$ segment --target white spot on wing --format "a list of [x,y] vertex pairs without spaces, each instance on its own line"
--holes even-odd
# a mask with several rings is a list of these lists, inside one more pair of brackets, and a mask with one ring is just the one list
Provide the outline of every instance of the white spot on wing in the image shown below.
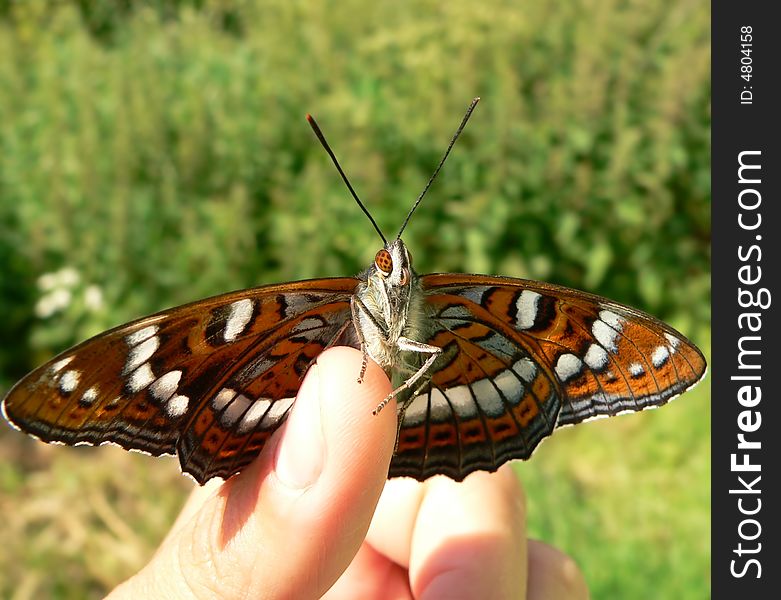
[[584,358],[584,362],[591,368],[597,371],[604,369],[608,363],[608,354],[602,347],[597,344],[592,343],[589,348]]
[[272,403],[269,399],[261,398],[253,402],[253,403],[241,419],[238,428],[236,432],[243,435],[254,429],[269,409]]
[[638,377],[644,373],[644,369],[643,365],[637,362],[634,362],[629,365],[629,371],[632,376]]
[[221,416],[221,422],[224,427],[232,427],[243,415],[249,407],[252,401],[242,393],[233,397],[232,401],[229,402],[225,408]]
[[261,426],[264,428],[268,428],[275,427],[283,417],[292,404],[295,398],[284,398],[273,402],[264,416],[261,422]]
[[157,334],[158,330],[159,329],[157,325],[150,325],[127,336],[126,341],[130,346],[134,346],[153,336]]
[[253,311],[253,305],[252,300],[245,298],[235,302],[230,305],[230,313],[227,320],[223,334],[225,341],[233,341],[238,335],[242,333],[252,317]]
[[167,373],[157,379],[150,387],[151,392],[159,401],[164,401],[170,398],[176,391],[183,372],[180,370],[175,370]]
[[222,388],[214,398],[212,401],[212,405],[215,411],[220,411],[235,397],[237,393],[235,390],[228,388]]
[[80,376],[80,372],[75,370],[69,370],[62,374],[59,384],[60,390],[64,393],[69,393],[75,390],[78,385],[79,380]]
[[165,409],[168,416],[175,419],[186,413],[189,403],[189,397],[182,395],[177,395],[172,397],[166,402]]
[[477,381],[472,384],[472,388],[474,392],[477,402],[484,413],[490,417],[499,417],[505,413],[505,408],[500,395],[491,380],[486,378]]
[[[605,321],[598,319],[592,324],[592,333],[602,347],[612,352],[617,351],[617,346],[616,341],[619,334],[617,330]],[[601,315],[605,313],[609,311],[602,311]]]
[[160,340],[156,335],[147,339],[141,343],[132,347],[129,353],[127,361],[123,370],[124,375],[134,370],[142,364],[149,360],[159,346]]
[[520,376],[523,381],[530,383],[535,379],[536,375],[537,369],[533,361],[528,358],[522,358],[512,365],[511,369]]
[[670,354],[667,346],[658,346],[653,352],[651,356],[652,363],[654,367],[658,368],[662,366],[666,361],[669,357]]
[[516,319],[516,325],[520,330],[530,329],[534,325],[536,318],[539,304],[541,297],[539,293],[529,290],[525,290],[521,292],[516,303],[517,314]]
[[128,381],[127,386],[131,393],[135,393],[143,389],[155,380],[155,378],[149,363],[145,363],[137,368],[131,375]]
[[674,354],[676,350],[680,343],[680,339],[668,333],[664,333],[666,339],[670,342],[670,346],[668,348],[671,354]]
[[431,390],[430,418],[434,421],[439,422],[451,421],[452,417],[451,404],[458,406],[466,406],[469,401],[474,405],[474,401],[470,392],[466,386],[461,385],[446,389],[446,395],[437,388]]
[[66,366],[73,360],[74,356],[69,356],[58,361],[51,366],[51,374],[55,374],[62,370]]
[[506,369],[498,374],[493,381],[507,400],[514,404],[518,403],[523,394],[523,386],[517,375],[509,369]]
[[404,413],[403,422],[408,426],[415,426],[423,423],[426,416],[426,412],[428,401],[428,394],[422,394],[415,397],[409,404]]
[[583,364],[579,358],[573,354],[568,353],[560,356],[557,361],[555,368],[556,374],[562,382],[566,381],[577,375],[581,371]]
[[93,403],[97,399],[98,395],[98,386],[94,385],[84,392],[84,393],[80,399],[80,403],[88,405]]
[[623,327],[624,319],[617,314],[609,310],[602,310],[599,314],[601,320],[608,324],[614,329],[621,331]]
[[[465,386],[459,385],[446,391],[447,397],[455,412],[460,418],[467,419],[477,416],[477,406],[472,395]],[[437,388],[432,391],[432,413],[437,409],[438,415],[438,420],[442,421],[450,417],[450,410],[443,410],[443,408],[449,408],[445,399],[442,394]],[[479,393],[480,388],[474,384],[473,389],[479,403],[480,402]]]

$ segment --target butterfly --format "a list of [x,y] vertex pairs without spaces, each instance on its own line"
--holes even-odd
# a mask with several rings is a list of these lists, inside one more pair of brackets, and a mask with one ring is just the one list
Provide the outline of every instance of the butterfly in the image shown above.
[[236,291],[167,310],[109,330],[57,356],[22,379],[3,399],[2,412],[10,424],[44,441],[74,445],[111,443],[153,455],[178,455],[182,471],[202,484],[214,477],[229,478],[255,460],[269,438],[284,422],[307,370],[325,349],[341,344],[361,349],[364,357],[359,382],[369,359],[380,365],[392,379],[394,390],[373,412],[379,412],[395,397],[398,414],[397,444],[388,477],[407,476],[422,480],[440,473],[459,481],[475,470],[493,471],[510,459],[528,459],[537,446],[557,428],[594,418],[660,406],[689,389],[705,375],[706,363],[701,351],[680,333],[650,315],[598,296],[548,283],[483,275],[449,274],[417,275],[401,234],[443,164],[476,105],[478,97],[471,104],[445,154],[393,240],[387,241],[352,187],[313,118],[306,116],[350,191],[384,241],[371,266],[359,276],[308,280]]

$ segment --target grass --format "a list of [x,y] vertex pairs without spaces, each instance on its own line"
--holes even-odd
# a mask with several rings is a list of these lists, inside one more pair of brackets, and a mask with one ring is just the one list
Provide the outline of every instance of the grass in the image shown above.
[[[404,236],[419,270],[482,272],[542,279],[599,293],[665,318],[707,350],[710,338],[709,13],[700,2],[504,2],[324,3],[118,0],[110,3],[0,1],[0,394],[31,368],[77,341],[131,318],[230,289],[293,279],[356,273],[369,263],[377,248],[376,235],[349,197],[302,117],[314,113],[360,194],[384,230],[394,232],[427,179],[472,96],[484,97],[466,131]],[[595,598],[701,598],[709,596],[709,396],[706,384],[663,410],[561,430],[528,462],[517,466],[529,496],[531,533],[572,554],[584,570]],[[8,518],[0,534],[0,597],[97,597],[140,567],[160,541],[189,487],[172,461],[150,459],[117,450],[47,447],[6,429],[0,430],[0,507]]]

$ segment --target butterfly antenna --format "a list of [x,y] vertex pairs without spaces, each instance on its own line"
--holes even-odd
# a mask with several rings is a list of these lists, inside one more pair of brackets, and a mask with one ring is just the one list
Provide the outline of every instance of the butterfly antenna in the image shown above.
[[335,155],[326,140],[315,120],[310,114],[306,114],[306,118],[320,142],[332,160],[336,168],[356,202],[368,218],[381,238],[384,244],[387,244],[387,241],[374,219],[357,195],[350,183],[346,175],[342,169]]
[[430,187],[442,167],[455,143],[466,125],[473,111],[480,99],[480,96],[473,99],[451,141],[443,157],[410,211],[409,212],[396,238],[400,238],[412,215],[415,211]]

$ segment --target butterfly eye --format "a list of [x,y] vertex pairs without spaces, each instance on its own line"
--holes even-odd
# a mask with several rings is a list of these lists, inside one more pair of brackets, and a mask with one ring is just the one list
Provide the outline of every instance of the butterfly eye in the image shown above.
[[409,280],[409,273],[408,269],[405,268],[401,270],[400,285],[403,286],[407,285],[407,284]]
[[389,252],[384,249],[380,249],[375,256],[375,265],[384,275],[388,275],[392,272],[393,268],[393,263],[392,258]]

